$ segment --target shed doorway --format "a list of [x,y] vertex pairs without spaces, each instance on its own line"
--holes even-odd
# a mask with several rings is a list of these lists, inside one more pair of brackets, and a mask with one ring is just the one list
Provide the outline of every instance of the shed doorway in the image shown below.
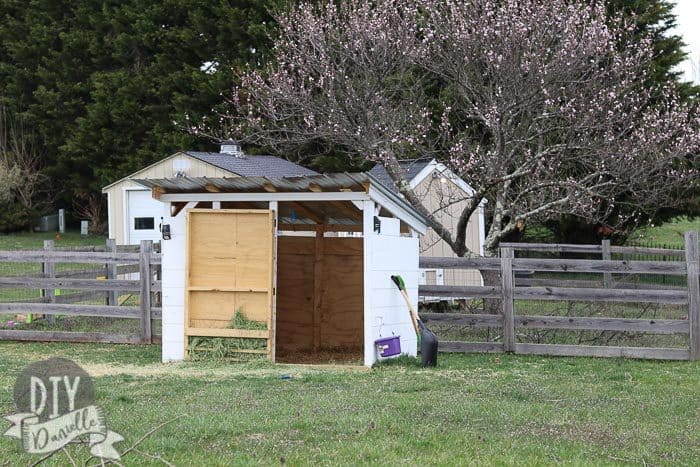
[[276,337],[277,361],[293,363],[362,363],[364,343],[364,272],[363,239],[355,237],[324,236],[323,226],[319,225],[314,236],[278,236],[277,274]]

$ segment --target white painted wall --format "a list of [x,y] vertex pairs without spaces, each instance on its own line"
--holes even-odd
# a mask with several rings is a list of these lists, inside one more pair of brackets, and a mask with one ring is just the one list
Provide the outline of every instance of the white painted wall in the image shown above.
[[186,231],[185,214],[185,208],[175,217],[170,217],[170,203],[164,203],[163,224],[170,224],[171,240],[161,240],[162,260],[162,362],[180,361],[185,358],[184,324]]
[[403,237],[397,232],[384,233],[376,234],[371,227],[374,209],[371,202],[365,202],[364,213],[365,281],[364,287],[365,299],[365,353],[364,364],[369,367],[376,362],[378,357],[374,343],[377,339],[394,335],[400,336],[402,353],[413,356],[417,355],[417,339],[407,306],[402,295],[391,280],[390,276],[398,274],[404,279],[411,303],[417,310],[419,274],[418,262],[419,256],[419,239],[415,237]]
[[[151,240],[155,242],[160,241],[160,231],[159,227],[162,215],[161,213],[163,204],[152,197],[151,190],[140,189],[125,190],[126,202],[125,226],[126,240],[126,244],[134,245],[139,244],[143,240]],[[144,218],[153,220],[153,229],[137,229],[135,222],[136,218]]]

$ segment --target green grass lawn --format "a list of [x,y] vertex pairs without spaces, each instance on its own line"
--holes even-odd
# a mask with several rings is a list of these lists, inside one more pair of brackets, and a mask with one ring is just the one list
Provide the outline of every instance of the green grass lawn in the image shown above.
[[684,234],[688,231],[700,231],[700,218],[691,219],[687,217],[679,217],[660,225],[648,226],[639,229],[629,236],[627,243],[631,245],[638,244],[647,244],[649,243],[666,245],[673,248],[684,248]]
[[[95,377],[97,404],[103,406],[109,427],[127,439],[119,445],[123,451],[151,429],[170,420],[123,459],[124,465],[162,465],[158,457],[178,465],[318,464],[331,465],[442,465],[661,464],[693,465],[700,459],[700,363],[530,357],[501,355],[440,355],[439,368],[426,370],[409,361],[368,370],[275,365],[264,363],[235,364],[216,362],[159,363],[159,346],[78,345],[1,342],[0,347],[0,414],[13,414],[12,390],[15,379],[26,363],[51,356],[62,356],[76,360]],[[18,441],[0,436],[0,457],[9,465],[25,465],[39,459],[23,453]],[[68,451],[80,466],[86,458],[85,448],[71,447]],[[46,465],[67,465],[71,461],[62,453],[49,460]]]
[[67,231],[66,233],[58,235],[57,232],[18,232],[6,235],[0,233],[0,250],[31,249],[42,249],[44,240],[54,240],[55,247],[88,246],[104,246],[106,241],[106,237],[98,235],[90,235],[86,237],[82,237],[79,231]]

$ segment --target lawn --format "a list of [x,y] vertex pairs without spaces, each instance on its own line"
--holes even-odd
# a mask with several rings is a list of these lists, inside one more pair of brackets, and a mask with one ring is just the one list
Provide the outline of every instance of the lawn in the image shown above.
[[0,250],[31,249],[43,249],[44,240],[54,240],[55,247],[95,246],[104,246],[106,241],[106,237],[98,235],[90,235],[86,237],[81,236],[79,231],[68,231],[63,234],[55,232],[17,232],[10,234],[0,234]]
[[[700,456],[700,363],[530,357],[502,355],[440,355],[439,368],[426,370],[409,361],[368,370],[346,367],[302,367],[260,363],[190,362],[168,365],[159,363],[159,346],[78,345],[1,342],[0,347],[0,414],[13,414],[12,389],[16,376],[28,362],[50,356],[63,356],[77,361],[95,378],[97,403],[104,408],[109,428],[127,438],[120,446],[122,451],[151,429],[169,420],[122,460],[125,465],[162,465],[158,457],[178,465],[318,464],[391,465],[519,464],[523,465],[566,464],[696,464]],[[0,436],[0,455],[7,465],[27,464],[39,458],[23,453],[18,441]],[[49,460],[46,465],[69,465],[68,457],[62,453]],[[69,452],[78,462],[85,460],[84,448],[71,447]]]
[[657,244],[680,249],[684,248],[684,234],[688,231],[700,231],[700,218],[690,218],[681,216],[661,225],[650,225],[639,229],[629,236],[627,243],[631,245],[638,244]]

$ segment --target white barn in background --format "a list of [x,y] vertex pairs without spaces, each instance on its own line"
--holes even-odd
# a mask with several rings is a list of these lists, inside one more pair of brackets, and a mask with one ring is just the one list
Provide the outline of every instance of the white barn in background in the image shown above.
[[159,241],[162,205],[151,197],[151,192],[132,180],[138,179],[189,177],[204,177],[221,178],[245,176],[266,176],[272,178],[288,176],[312,175],[317,173],[281,158],[272,156],[248,155],[243,153],[239,144],[232,140],[223,143],[219,152],[180,151],[165,158],[126,177],[122,178],[103,188],[102,193],[107,195],[109,235],[120,245],[127,244],[139,244],[141,240]]
[[[389,276],[399,274],[404,278],[410,300],[417,310],[419,273],[419,236],[427,231],[426,221],[415,209],[369,174],[358,174],[333,174],[283,178],[200,178],[142,179],[135,182],[150,190],[156,202],[161,203],[163,220],[162,263],[162,361],[176,361],[186,359],[189,339],[210,336],[266,339],[266,353],[272,361],[281,360],[285,353],[313,352],[335,348],[361,351],[364,364],[370,367],[378,358],[375,340],[398,335],[403,354],[416,355],[417,340],[406,304]],[[242,310],[248,319],[267,324],[266,330],[233,330],[228,325],[235,310]],[[354,235],[337,235],[348,231]]]

